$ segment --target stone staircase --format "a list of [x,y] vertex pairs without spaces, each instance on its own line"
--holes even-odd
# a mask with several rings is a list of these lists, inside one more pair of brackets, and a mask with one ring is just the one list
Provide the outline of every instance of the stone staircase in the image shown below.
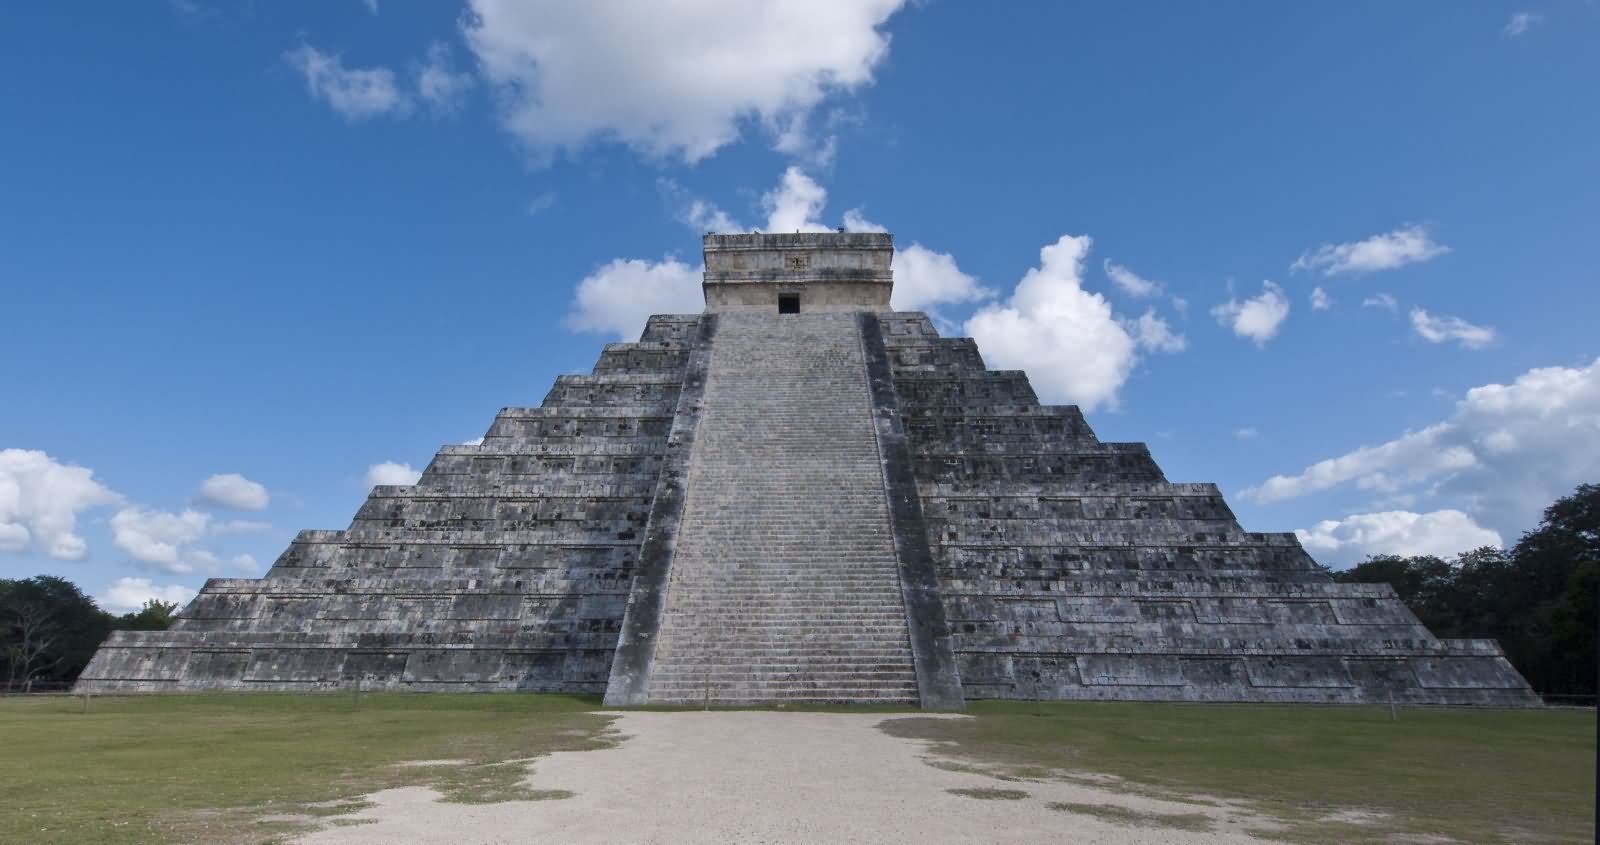
[[852,702],[916,703],[917,687],[858,332],[853,314],[724,313],[720,318],[660,636],[649,681],[650,702],[703,703]]

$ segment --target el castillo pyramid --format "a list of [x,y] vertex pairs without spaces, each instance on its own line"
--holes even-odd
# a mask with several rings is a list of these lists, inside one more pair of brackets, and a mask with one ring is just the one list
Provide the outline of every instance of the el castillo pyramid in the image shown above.
[[1385,585],[1332,583],[1290,534],[1244,532],[1214,485],[1168,482],[1143,443],[1101,443],[1076,407],[1040,405],[1024,372],[987,370],[972,339],[941,339],[925,314],[890,311],[892,237],[843,234],[707,235],[703,314],[652,316],[638,343],[608,344],[590,376],[561,376],[539,407],[504,407],[478,446],[443,446],[415,486],[377,486],[346,531],[302,531],[262,579],[210,579],[168,632],[115,632],[80,678],[80,691],[376,689],[603,693],[608,704],[863,701],[955,708],[974,698],[1347,702],[1533,705],[1539,701],[1492,640],[1437,640]]

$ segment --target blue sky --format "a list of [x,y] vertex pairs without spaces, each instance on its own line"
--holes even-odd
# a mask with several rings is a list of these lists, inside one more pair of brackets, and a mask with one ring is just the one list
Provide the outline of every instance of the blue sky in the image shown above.
[[300,528],[344,528],[372,483],[422,469],[438,446],[479,437],[502,405],[538,405],[557,373],[588,371],[605,341],[635,334],[650,310],[698,310],[699,237],[705,230],[884,227],[897,236],[897,306],[929,310],[949,334],[972,334],[992,367],[1026,368],[1046,401],[1081,403],[1103,440],[1146,440],[1171,480],[1218,482],[1248,530],[1297,530],[1319,560],[1343,566],[1376,552],[1449,554],[1490,541],[1514,542],[1551,500],[1600,477],[1600,379],[1595,234],[1600,225],[1600,10],[1588,2],[1244,3],[647,3],[648,17],[622,4],[175,1],[99,5],[92,15],[55,3],[13,8],[0,24],[0,577],[61,574],[120,611],[151,595],[183,599],[210,575],[260,574]]

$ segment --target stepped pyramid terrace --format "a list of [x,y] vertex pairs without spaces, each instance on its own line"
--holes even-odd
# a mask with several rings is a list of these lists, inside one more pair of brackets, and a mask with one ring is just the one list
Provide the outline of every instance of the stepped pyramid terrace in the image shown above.
[[79,679],[79,691],[314,690],[362,685],[366,689],[603,693],[609,704],[686,703],[888,702],[949,709],[983,698],[1537,705],[1537,699],[1492,641],[1435,639],[1386,585],[1332,583],[1290,534],[1243,531],[1214,484],[1168,482],[1143,443],[1101,443],[1077,407],[1040,405],[1024,372],[988,370],[972,339],[940,337],[926,315],[890,310],[892,239],[889,234],[706,235],[703,314],[652,316],[637,343],[607,344],[590,376],[560,376],[540,406],[502,408],[479,446],[443,446],[414,486],[377,486],[347,529],[303,531],[261,579],[211,579],[167,632],[114,632]]

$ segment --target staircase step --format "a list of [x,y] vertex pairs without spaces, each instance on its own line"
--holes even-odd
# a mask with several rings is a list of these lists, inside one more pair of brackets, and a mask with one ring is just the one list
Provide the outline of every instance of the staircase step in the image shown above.
[[663,622],[650,681],[650,700],[700,702],[709,691],[713,701],[910,701],[915,699],[915,677],[860,342],[854,318],[846,314],[787,315],[721,314],[690,471]]

